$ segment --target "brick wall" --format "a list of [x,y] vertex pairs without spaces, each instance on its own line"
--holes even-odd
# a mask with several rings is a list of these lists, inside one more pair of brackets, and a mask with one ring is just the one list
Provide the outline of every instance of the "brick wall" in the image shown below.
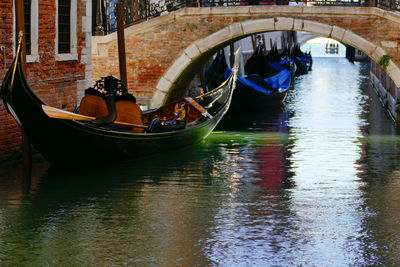
[[[82,62],[82,55],[90,44],[87,44],[87,32],[82,31],[82,18],[88,15],[88,11],[92,7],[88,7],[86,0],[78,0],[77,39],[78,49],[77,47],[78,60],[60,61],[56,60],[55,44],[56,34],[56,10],[55,1],[51,0],[39,0],[38,54],[39,62],[27,63],[27,77],[31,86],[39,97],[46,103],[55,107],[71,110],[76,106],[77,100],[77,91],[82,90],[79,86],[80,81],[85,81],[87,74],[89,68],[87,62]],[[2,102],[0,105],[0,161],[20,154],[21,137],[21,133],[13,118],[6,112]],[[0,46],[4,47],[6,52],[6,56],[5,60],[6,68],[4,68],[4,63],[3,56],[0,57],[0,81],[2,81],[6,71],[11,63],[13,55],[13,1],[9,0],[0,0]]]

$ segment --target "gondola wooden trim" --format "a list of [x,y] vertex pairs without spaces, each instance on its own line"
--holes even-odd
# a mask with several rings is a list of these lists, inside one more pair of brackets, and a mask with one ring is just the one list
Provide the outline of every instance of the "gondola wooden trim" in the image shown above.
[[[92,121],[96,119],[95,117],[87,116],[75,113],[70,112],[45,105],[42,105],[42,108],[46,115],[52,118],[62,119],[71,120]],[[149,127],[146,127],[148,126],[129,123],[118,121],[114,121],[113,124],[128,126],[141,128],[145,129]]]

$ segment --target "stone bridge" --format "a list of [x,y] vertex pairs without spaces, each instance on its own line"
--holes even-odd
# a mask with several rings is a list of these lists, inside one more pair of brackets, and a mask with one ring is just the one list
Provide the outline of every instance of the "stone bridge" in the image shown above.
[[[354,47],[362,51],[375,61],[379,62],[383,55],[389,55],[391,59],[386,71],[400,89],[400,14],[373,7],[271,6],[232,6],[230,7],[205,7],[185,8],[150,20],[146,22],[129,27],[125,31],[129,90],[137,96],[138,102],[154,107],[162,103],[182,96],[185,92],[188,82],[201,65],[214,53],[222,47],[230,43],[255,33],[280,30],[284,31],[291,30],[308,32],[331,38]],[[117,33],[104,36],[95,36],[92,40],[92,76],[93,80],[109,74],[119,77],[117,38]],[[400,97],[396,91],[393,96],[396,103],[400,103]]]

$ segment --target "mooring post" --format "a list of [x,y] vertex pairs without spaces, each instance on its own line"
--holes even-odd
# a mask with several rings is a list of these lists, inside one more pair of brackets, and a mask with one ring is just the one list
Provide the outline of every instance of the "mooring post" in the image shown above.
[[234,43],[231,43],[230,46],[230,65],[231,69],[233,68],[235,56],[234,53],[235,52],[234,49]]
[[265,56],[267,54],[266,45],[265,37],[264,33],[262,33],[262,37],[263,47],[263,52]]
[[[22,38],[21,57],[22,68],[25,75],[26,75],[26,42],[25,38],[24,11],[24,7],[23,0],[15,0],[16,26],[16,33],[17,31],[16,37],[19,38],[19,33],[22,32],[23,34]],[[21,129],[22,140],[22,144],[21,151],[22,149],[23,172],[23,177],[30,179],[32,168],[32,163],[31,146],[28,135]],[[19,43],[17,39],[16,44]]]
[[120,77],[123,82],[126,86],[128,89],[127,78],[126,57],[125,47],[124,24],[124,22],[123,3],[119,2],[116,6],[117,8],[117,29],[118,45],[119,65],[120,73]]

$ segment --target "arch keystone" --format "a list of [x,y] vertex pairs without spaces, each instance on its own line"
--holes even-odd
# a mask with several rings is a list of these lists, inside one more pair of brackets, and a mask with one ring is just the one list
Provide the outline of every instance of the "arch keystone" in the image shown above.
[[294,20],[293,18],[281,17],[277,17],[275,23],[275,30],[292,30],[293,28]]
[[275,23],[273,18],[269,18],[271,19],[264,19],[247,21],[243,22],[242,25],[243,33],[247,35],[259,32],[268,31],[274,31],[275,29]]

